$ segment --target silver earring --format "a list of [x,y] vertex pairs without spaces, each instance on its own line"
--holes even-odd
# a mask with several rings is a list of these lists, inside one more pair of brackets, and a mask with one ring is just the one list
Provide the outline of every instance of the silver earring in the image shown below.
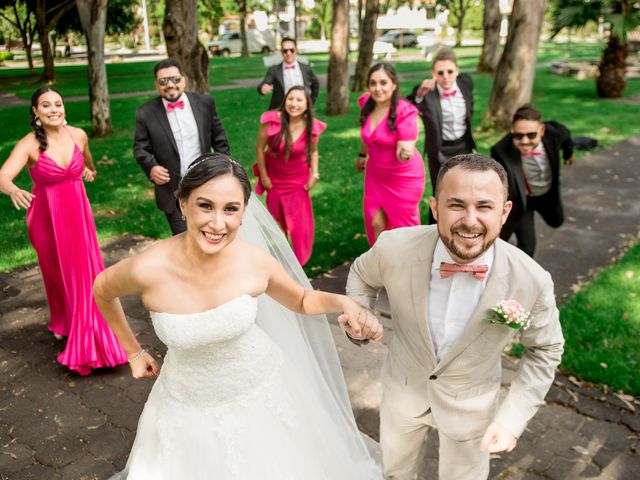
[[182,215],[181,218],[184,222],[186,219],[185,215]]
[[35,123],[37,126],[41,126],[42,124],[38,116],[37,118],[36,116]]

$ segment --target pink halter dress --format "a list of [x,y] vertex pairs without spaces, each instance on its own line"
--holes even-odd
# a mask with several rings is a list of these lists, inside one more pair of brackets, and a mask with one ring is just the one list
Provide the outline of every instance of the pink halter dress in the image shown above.
[[63,351],[57,358],[59,362],[82,375],[88,375],[93,368],[110,367],[128,362],[126,353],[98,311],[93,295],[93,283],[96,276],[105,269],[98,243],[94,220],[82,178],[84,167],[84,156],[75,144],[71,160],[66,168],[61,167],[44,152],[40,153],[37,163],[29,169],[34,185],[33,192],[35,196],[27,213],[27,226],[30,240],[36,251],[43,278],[50,310],[49,330],[56,334],[68,337]]

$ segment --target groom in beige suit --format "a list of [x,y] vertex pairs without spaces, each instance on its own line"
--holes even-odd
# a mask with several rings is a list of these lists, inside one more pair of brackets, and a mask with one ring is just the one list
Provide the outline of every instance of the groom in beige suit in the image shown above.
[[[386,479],[416,479],[420,448],[429,429],[436,428],[439,436],[439,479],[444,480],[475,480],[488,478],[490,453],[512,450],[527,424],[540,406],[552,382],[563,351],[563,339],[550,275],[526,254],[497,237],[511,209],[506,172],[498,163],[488,157],[472,154],[453,157],[441,167],[430,206],[438,225],[403,228],[382,233],[372,248],[353,262],[347,285],[347,294],[365,306],[372,307],[378,291],[384,287],[388,293],[394,333],[381,375],[383,390],[380,433]],[[506,398],[500,403],[501,353],[518,332],[526,350]],[[531,316],[531,325],[520,330],[489,322],[490,309],[505,300],[516,300]]]

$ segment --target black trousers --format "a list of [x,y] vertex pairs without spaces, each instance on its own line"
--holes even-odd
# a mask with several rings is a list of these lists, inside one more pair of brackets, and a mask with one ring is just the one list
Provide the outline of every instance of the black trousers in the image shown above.
[[186,222],[182,219],[182,214],[178,208],[177,208],[170,212],[164,212],[166,216],[168,222],[173,235],[176,235],[185,231],[186,231]]
[[543,195],[527,197],[527,202],[525,208],[515,206],[504,225],[500,236],[504,240],[508,241],[512,234],[516,234],[517,246],[531,257],[533,257],[536,246],[536,236],[534,222],[534,212],[538,212],[549,226],[556,229],[564,223],[564,215],[559,188],[553,188]]

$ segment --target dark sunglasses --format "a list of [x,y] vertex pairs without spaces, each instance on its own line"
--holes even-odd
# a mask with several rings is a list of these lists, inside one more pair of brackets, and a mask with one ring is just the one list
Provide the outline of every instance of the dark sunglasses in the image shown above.
[[454,74],[456,72],[453,70],[440,70],[436,72],[438,76],[444,76],[445,72],[450,75]]
[[524,133],[516,132],[512,132],[512,134],[513,138],[517,140],[521,140],[526,136],[529,140],[533,140],[538,136],[538,132],[528,132]]
[[295,53],[295,48],[287,48],[282,50],[284,54],[289,53]]
[[158,78],[157,81],[160,86],[167,86],[169,82],[171,82],[175,85],[177,85],[181,82],[182,78],[181,76],[172,76],[168,77]]

